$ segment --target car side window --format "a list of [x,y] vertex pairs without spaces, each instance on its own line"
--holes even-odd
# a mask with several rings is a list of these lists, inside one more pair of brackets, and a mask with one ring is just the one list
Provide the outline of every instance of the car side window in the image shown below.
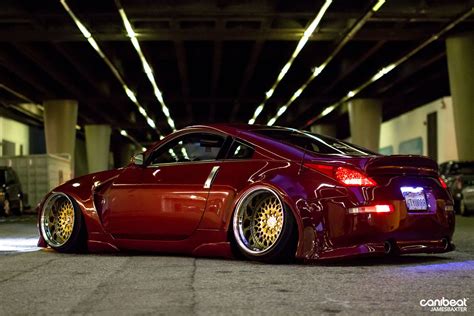
[[235,140],[232,144],[229,150],[228,156],[227,159],[248,159],[252,158],[253,155],[255,150],[252,146],[245,144],[242,142]]
[[206,133],[189,133],[176,138],[153,152],[148,160],[148,165],[157,165],[165,163],[189,162],[196,161],[211,161],[216,160],[225,140],[225,137],[219,135]]

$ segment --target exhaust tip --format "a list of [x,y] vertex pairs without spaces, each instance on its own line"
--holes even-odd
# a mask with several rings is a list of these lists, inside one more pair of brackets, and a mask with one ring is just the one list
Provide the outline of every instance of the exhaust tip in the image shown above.
[[389,241],[385,241],[384,244],[384,250],[385,254],[389,254],[392,252],[393,246],[392,248],[392,243]]

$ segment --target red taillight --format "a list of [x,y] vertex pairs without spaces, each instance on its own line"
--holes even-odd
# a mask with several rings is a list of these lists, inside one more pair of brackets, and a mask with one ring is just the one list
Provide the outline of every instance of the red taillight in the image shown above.
[[304,166],[320,172],[338,180],[341,183],[347,186],[358,186],[371,187],[377,185],[375,181],[361,172],[355,169],[344,167],[332,167],[334,166],[315,164],[308,163]]
[[350,214],[371,213],[389,213],[394,211],[394,209],[393,205],[387,204],[377,204],[379,205],[365,206],[357,207],[353,208],[349,208],[348,211]]
[[305,166],[309,168],[320,172],[331,177],[334,177],[334,167],[329,165],[322,165],[318,164],[306,163]]
[[338,167],[335,173],[336,179],[342,183],[348,186],[376,186],[375,181],[370,178],[362,173],[356,170],[344,167]]
[[440,177],[439,176],[439,181],[441,185],[444,189],[447,189],[447,185],[444,180]]

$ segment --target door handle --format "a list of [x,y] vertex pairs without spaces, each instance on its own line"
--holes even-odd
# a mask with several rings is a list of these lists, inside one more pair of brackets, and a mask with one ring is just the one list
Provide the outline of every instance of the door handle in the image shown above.
[[211,171],[206,180],[203,187],[205,188],[203,189],[210,189],[211,186],[215,178],[220,167],[221,166],[214,166]]

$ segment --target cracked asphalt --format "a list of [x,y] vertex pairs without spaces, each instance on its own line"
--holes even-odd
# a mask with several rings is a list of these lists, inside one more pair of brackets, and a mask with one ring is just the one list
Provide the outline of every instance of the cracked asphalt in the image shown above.
[[40,250],[35,247],[37,234],[34,219],[31,215],[18,218],[0,218],[0,315],[61,314],[85,314],[128,315],[132,314],[169,315],[264,315],[405,314],[431,314],[429,307],[420,307],[420,299],[436,299],[440,298],[457,299],[467,298],[468,315],[474,313],[474,217],[467,218],[457,217],[457,228],[454,239],[458,247],[455,252],[439,255],[415,255],[396,258],[369,258],[325,264],[305,265],[269,265],[243,261],[137,254],[92,255],[88,254],[61,254],[46,250]]

